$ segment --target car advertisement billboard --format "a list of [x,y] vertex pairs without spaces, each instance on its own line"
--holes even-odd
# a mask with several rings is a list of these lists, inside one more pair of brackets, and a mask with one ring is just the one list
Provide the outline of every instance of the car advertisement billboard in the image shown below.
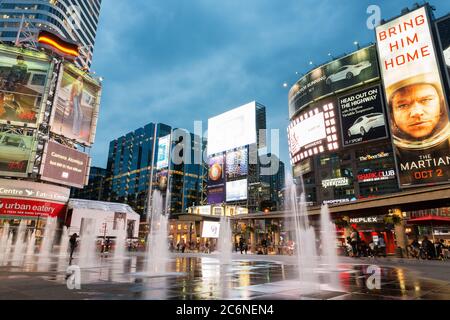
[[422,7],[405,15],[378,27],[376,31],[380,63],[386,95],[391,133],[397,161],[400,185],[406,187],[448,182],[450,178],[450,126],[447,102],[445,98],[439,67],[432,37],[428,14],[426,7]]
[[169,166],[170,145],[170,141],[171,137],[172,136],[168,135],[167,136],[159,138],[158,141],[157,165],[157,169],[168,168]]
[[237,148],[251,144],[256,143],[256,102],[252,102],[212,118],[208,119],[208,145],[207,150],[208,156]]
[[41,168],[41,179],[43,180],[79,188],[83,188],[87,183],[90,163],[90,159],[88,155],[77,150],[64,146],[53,141],[49,141],[46,146],[43,157]]
[[388,136],[382,98],[380,86],[375,86],[339,97],[339,108],[341,128],[343,146],[349,146],[385,138]]
[[51,63],[46,55],[42,53],[25,50],[10,46],[0,45],[0,123],[10,123],[14,125],[20,125],[27,124],[27,126],[35,127],[40,119],[39,118],[44,101],[44,97],[48,80],[50,76],[51,69]]
[[366,83],[379,78],[378,64],[377,60],[376,47],[373,45],[357,51],[351,54],[320,67],[313,70],[303,77],[290,89],[289,96],[289,116],[291,118],[304,107],[311,103],[329,95]]
[[449,80],[450,82],[450,14],[436,22],[439,38],[440,47],[442,51],[444,59],[444,63],[446,64]]
[[96,127],[98,116],[101,93],[101,88],[100,84],[85,72],[77,68],[73,64],[66,63],[61,71],[57,91],[56,102],[53,108],[51,123],[51,130],[55,133],[74,140],[81,144],[90,145],[94,142]]
[[65,215],[67,203],[70,195],[70,189],[51,185],[26,181],[4,179],[0,179],[0,218],[21,216],[30,217],[62,217]]
[[0,175],[7,176],[26,177],[30,171],[33,164],[32,159],[33,159],[36,151],[36,142],[33,136],[27,136],[15,133],[11,132],[0,132]]
[[337,121],[337,102],[333,99],[328,99],[312,105],[311,107],[299,114],[297,118],[292,121],[288,128],[288,141],[292,164],[295,164],[314,155],[320,154],[325,152],[338,150],[340,148],[339,135]]
[[247,179],[243,179],[241,180],[234,181],[228,182],[226,184],[226,201],[228,202],[233,201],[237,201],[246,200],[247,198],[248,185],[247,184]]
[[248,175],[248,150],[246,147],[235,151],[231,151],[226,153],[226,177],[227,181],[232,180],[237,178],[241,178]]

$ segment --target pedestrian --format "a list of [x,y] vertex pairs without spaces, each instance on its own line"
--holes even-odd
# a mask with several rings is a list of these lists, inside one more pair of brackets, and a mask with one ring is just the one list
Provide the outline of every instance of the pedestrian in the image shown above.
[[359,236],[357,230],[355,229],[353,229],[353,231],[350,236],[351,241],[350,244],[351,244],[353,257],[357,257],[358,255],[358,250],[357,248],[358,244],[358,240]]
[[236,240],[235,242],[235,252],[237,253],[239,248],[239,244]]
[[78,235],[75,233],[70,237],[69,241],[70,245],[70,260],[72,260],[73,256],[73,254],[78,244],[77,239]]
[[248,246],[247,242],[244,242],[244,249],[246,256],[247,254]]
[[433,243],[429,240],[427,236],[424,236],[422,242],[422,249],[425,254],[427,259],[430,260],[434,258],[435,254],[435,249]]
[[384,236],[380,233],[379,234],[378,243],[378,247],[379,251],[383,257],[386,257],[386,244],[384,240]]
[[244,246],[244,241],[242,237],[241,237],[239,241],[239,243],[240,253],[243,254]]
[[208,241],[207,241],[205,245],[205,250],[208,255],[210,252],[210,245]]

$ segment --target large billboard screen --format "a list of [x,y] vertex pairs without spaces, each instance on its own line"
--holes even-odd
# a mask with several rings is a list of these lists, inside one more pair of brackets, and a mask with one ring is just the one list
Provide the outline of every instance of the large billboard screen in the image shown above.
[[30,168],[33,164],[32,159],[36,149],[34,137],[22,135],[11,132],[2,132],[0,135],[0,175],[9,176],[26,177],[30,170]]
[[320,154],[326,152],[340,149],[339,136],[337,122],[337,105],[335,100],[331,99],[313,105],[305,111],[301,112],[297,118],[293,120],[288,128],[288,139],[292,165],[295,164],[314,155]]
[[17,216],[36,217],[63,217],[65,213],[70,194],[70,189],[51,185],[19,180],[0,179],[0,218],[4,218],[7,216],[13,218]]
[[51,67],[51,64],[46,55],[41,53],[24,50],[8,46],[0,45],[0,123],[10,123],[14,125],[21,125],[26,124],[33,127],[37,125],[44,97],[45,90]]
[[376,28],[378,50],[388,106],[391,132],[397,160],[400,184],[404,187],[448,182],[450,178],[450,126],[447,103],[444,93],[436,53],[433,42],[428,14],[424,6],[390,22]]
[[342,137],[344,147],[385,138],[389,135],[388,134],[383,106],[383,100],[380,86],[374,86],[343,96],[339,98],[339,107]]
[[226,177],[227,181],[234,179],[243,177],[248,175],[248,151],[247,147],[235,151],[231,151],[226,153]]
[[235,181],[227,182],[226,185],[226,201],[228,202],[233,201],[237,201],[246,200],[247,198],[247,194],[248,188],[247,183],[247,179],[244,179]]
[[49,141],[46,146],[43,157],[41,169],[41,179],[43,180],[79,188],[83,188],[87,182],[90,163],[90,159],[88,155],[84,153],[57,143],[52,141]]
[[211,155],[230,150],[251,144],[256,143],[256,102],[252,102],[212,118],[208,119],[208,155]]
[[342,91],[379,78],[376,50],[375,46],[369,46],[328,64],[315,69],[300,79],[291,89],[289,93],[289,116],[291,118],[301,109],[311,103],[329,95]]
[[208,178],[208,187],[225,184],[224,183],[224,157],[223,155],[220,155],[209,158],[208,163],[209,161]]
[[157,169],[168,168],[169,166],[170,143],[170,141],[171,136],[167,135],[167,136],[159,138],[158,142],[157,165]]
[[85,72],[77,68],[71,64],[64,64],[57,89],[57,93],[56,102],[53,108],[51,126],[52,132],[69,138],[86,145],[90,145],[94,142],[101,92],[101,87],[97,81],[92,78]]
[[449,77],[450,77],[450,19],[450,14],[443,18],[441,19],[436,23],[442,52],[443,52],[444,61],[446,65]]

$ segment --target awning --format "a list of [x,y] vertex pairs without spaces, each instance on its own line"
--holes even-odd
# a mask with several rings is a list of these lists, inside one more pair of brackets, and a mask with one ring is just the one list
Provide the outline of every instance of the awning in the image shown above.
[[439,216],[428,215],[428,216],[421,217],[408,220],[407,223],[410,224],[431,225],[435,226],[440,225],[450,225],[450,218]]

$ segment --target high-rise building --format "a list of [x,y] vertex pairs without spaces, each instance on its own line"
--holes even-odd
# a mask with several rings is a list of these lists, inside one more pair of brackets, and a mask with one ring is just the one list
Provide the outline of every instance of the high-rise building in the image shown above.
[[83,189],[73,188],[71,190],[71,198],[91,200],[104,201],[107,197],[105,185],[106,179],[108,175],[108,171],[106,169],[98,167],[91,167],[90,169],[88,185],[86,185]]
[[67,39],[81,44],[81,51],[82,57],[76,62],[82,67],[91,65],[102,0],[19,0],[2,0],[0,3],[0,41],[5,42],[16,42],[17,39],[22,40],[32,37],[41,29],[45,29],[50,30]]
[[[205,142],[198,139],[192,134],[180,129],[174,130],[168,125],[151,123],[112,141],[110,145],[107,169],[110,175],[107,179],[108,200],[130,204],[129,205],[140,214],[146,214],[149,200],[149,190],[160,190],[164,197],[170,195],[167,205],[170,214],[186,212],[188,207],[205,202],[206,198],[204,194],[205,173],[206,169],[202,161],[198,164],[194,160],[194,154],[201,154],[205,147]],[[184,142],[184,148],[180,152],[181,159],[169,159],[171,155],[170,150]],[[176,134],[180,132],[184,133],[182,139]]]
[[268,171],[265,175],[261,175],[261,181],[263,181],[269,186],[270,190],[270,200],[260,206],[262,211],[268,210],[272,211],[283,210],[284,206],[283,199],[283,190],[285,187],[285,166],[283,162],[274,154],[269,153],[266,155],[261,156],[262,162],[261,166]]

